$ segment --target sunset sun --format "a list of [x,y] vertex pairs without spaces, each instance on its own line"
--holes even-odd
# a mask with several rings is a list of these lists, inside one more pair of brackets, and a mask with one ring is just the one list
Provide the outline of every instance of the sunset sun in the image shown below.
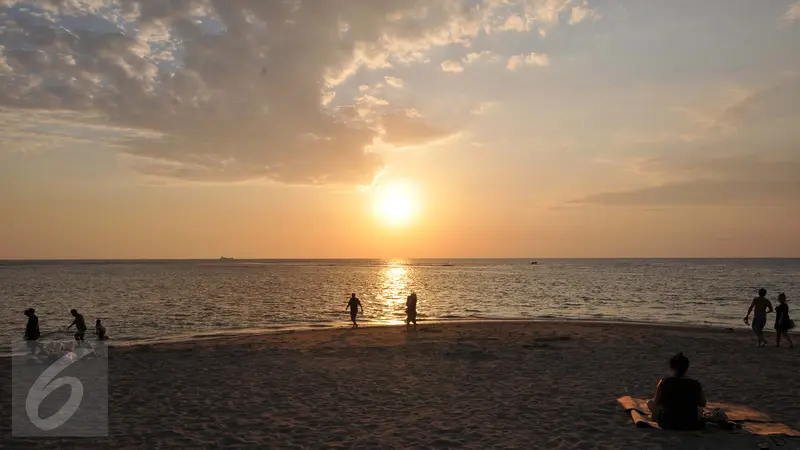
[[414,220],[418,207],[417,199],[414,191],[409,184],[398,183],[378,188],[375,196],[374,211],[377,219],[386,225],[393,227],[400,227],[408,225]]

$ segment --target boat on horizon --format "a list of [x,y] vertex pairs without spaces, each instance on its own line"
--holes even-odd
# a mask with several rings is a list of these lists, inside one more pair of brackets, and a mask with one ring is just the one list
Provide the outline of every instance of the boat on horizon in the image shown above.
[[220,260],[234,260],[234,258],[232,257],[226,257],[222,256],[221,255]]
[[533,265],[537,265],[539,264],[538,261],[531,261],[530,264]]

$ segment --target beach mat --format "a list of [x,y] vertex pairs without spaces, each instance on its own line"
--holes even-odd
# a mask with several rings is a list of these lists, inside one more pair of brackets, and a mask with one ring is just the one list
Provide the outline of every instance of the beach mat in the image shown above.
[[[775,422],[767,415],[747,406],[721,402],[709,402],[704,410],[709,411],[717,407],[724,410],[730,421],[740,424],[743,429],[755,435],[766,436],[779,436],[800,437],[800,433],[784,424]],[[660,429],[659,425],[653,419],[647,404],[647,399],[636,398],[629,396],[624,396],[617,399],[618,403],[631,414],[632,421],[638,428],[653,428]]]
[[784,424],[775,422],[742,422],[742,428],[754,435],[767,436],[783,436],[800,438],[800,432],[797,431]]

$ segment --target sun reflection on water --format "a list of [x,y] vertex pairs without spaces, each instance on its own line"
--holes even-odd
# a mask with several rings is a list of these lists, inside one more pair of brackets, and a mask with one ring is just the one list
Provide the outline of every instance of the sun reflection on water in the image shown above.
[[393,261],[383,269],[381,273],[382,281],[382,289],[377,296],[382,310],[380,316],[380,322],[390,324],[400,324],[404,323],[405,311],[405,301],[409,291],[408,287],[409,283],[409,268],[404,265],[401,261]]

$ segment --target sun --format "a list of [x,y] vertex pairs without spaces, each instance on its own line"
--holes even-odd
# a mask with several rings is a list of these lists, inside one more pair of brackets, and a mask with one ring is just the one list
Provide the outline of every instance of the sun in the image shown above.
[[414,220],[417,213],[418,205],[415,190],[407,183],[396,183],[378,188],[376,192],[374,208],[376,217],[385,224],[392,227],[401,227],[409,225]]

